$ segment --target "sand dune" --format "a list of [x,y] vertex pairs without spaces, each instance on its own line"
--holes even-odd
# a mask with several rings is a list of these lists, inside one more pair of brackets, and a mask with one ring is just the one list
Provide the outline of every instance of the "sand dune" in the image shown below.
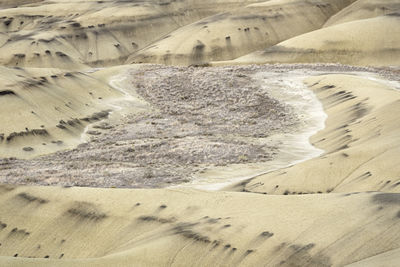
[[[199,266],[230,266],[234,265],[251,266],[267,265],[306,266],[336,266],[354,262],[399,247],[398,194],[366,193],[348,195],[342,194],[298,196],[268,196],[248,193],[208,192],[185,190],[141,190],[23,187],[2,186],[0,199],[1,211],[1,252],[4,256],[0,258],[3,265],[24,266],[80,266],[129,266],[133,263],[142,266],[183,266],[195,264]],[[34,256],[41,259],[26,259]]]
[[[400,109],[400,21],[398,0],[150,0],[138,1],[116,0],[1,0],[0,5],[0,183],[0,266],[284,266],[398,266],[400,254],[400,130],[398,120]],[[278,146],[261,145],[253,137],[269,139],[268,133],[289,127],[306,115],[292,116],[291,109],[276,101],[270,87],[279,95],[278,85],[294,89],[289,78],[291,73],[300,76],[321,102],[327,115],[326,127],[309,140],[314,146],[324,150],[323,155],[249,179],[217,191],[206,191],[185,187],[172,187],[160,189],[118,189],[113,187],[156,183],[149,180],[165,172],[163,185],[177,181],[187,183],[191,169],[198,171],[221,166],[237,174],[245,173],[263,160],[272,160]],[[374,68],[344,66],[336,64],[290,65],[269,66],[274,72],[263,72],[254,85],[256,65],[245,69],[226,67],[223,72],[198,66],[210,64],[314,63],[318,62],[370,66]],[[105,128],[84,145],[85,135],[92,123],[101,121],[109,116],[122,127],[97,126]],[[147,62],[180,65],[197,65],[189,68],[128,64]],[[113,188],[60,187],[78,182],[93,185],[101,184]],[[233,139],[226,134],[236,131],[255,143],[247,147],[243,139]],[[58,184],[52,187],[3,184],[7,181],[37,184]],[[55,155],[36,157],[58,151]],[[70,149],[79,145],[83,149]]]
[[400,131],[397,125],[397,115],[400,109],[400,84],[391,85],[381,81],[352,75],[331,74],[308,78],[307,82],[322,101],[328,116],[326,128],[310,139],[313,144],[324,149],[325,153],[316,159],[258,177],[245,185],[243,190],[247,191],[271,194],[297,194],[343,192],[377,191],[388,192],[399,192],[400,178],[396,174],[400,172],[399,166],[400,140]]
[[130,54],[150,44],[164,35],[185,25],[222,11],[226,11],[244,4],[253,3],[258,1],[240,1],[236,0],[216,1],[202,1],[201,3],[194,1],[165,2],[149,1],[140,4],[128,1],[58,1],[46,2],[39,5],[25,6],[19,8],[0,10],[0,32],[9,33],[8,41],[0,47],[0,64],[8,66],[43,67],[52,67],[74,69],[83,68],[85,63],[94,66],[105,66],[120,64],[124,62]]
[[27,158],[72,147],[82,142],[81,135],[86,125],[91,122],[108,116],[110,107],[106,105],[108,98],[121,97],[121,93],[86,73],[80,72],[67,72],[57,69],[27,69],[0,67],[0,83],[2,87],[0,94],[0,111],[2,115],[0,122],[0,157],[18,157]]
[[336,1],[320,0],[311,2],[302,0],[290,1],[275,0],[248,5],[242,8],[212,16],[181,28],[165,36],[160,40],[142,49],[130,56],[127,62],[132,63],[146,62],[168,64],[177,64],[181,65],[202,64],[212,61],[233,59],[259,49],[265,48],[300,34],[318,29],[333,15],[353,1]]
[[369,19],[353,21],[325,28],[298,36],[261,51],[256,52],[239,58],[231,62],[235,64],[258,63],[309,63],[316,62],[326,63],[333,62],[354,65],[387,66],[394,66],[400,64],[400,18],[396,12],[392,14]]
[[351,21],[370,18],[381,16],[396,12],[400,10],[400,2],[396,0],[358,0],[331,17],[325,24],[324,27],[327,27]]

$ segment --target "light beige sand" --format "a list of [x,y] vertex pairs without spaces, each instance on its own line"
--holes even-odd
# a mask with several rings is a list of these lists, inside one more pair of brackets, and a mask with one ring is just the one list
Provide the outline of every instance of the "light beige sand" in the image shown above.
[[237,59],[230,62],[231,64],[268,63],[339,63],[353,65],[388,66],[395,66],[400,64],[400,17],[396,14],[377,17],[369,19],[353,21],[325,28],[298,36],[261,51],[255,52]]
[[394,267],[398,266],[400,255],[400,250],[398,249],[394,249],[396,250],[391,250],[387,252],[377,255],[367,259],[348,265],[350,267],[371,267],[369,266],[378,267],[378,266],[385,267]]
[[[13,157],[28,158],[39,155],[73,147],[82,142],[81,136],[87,125],[92,122],[97,120],[93,117],[104,118],[106,114],[101,115],[100,112],[110,110],[111,106],[107,105],[109,99],[121,97],[122,95],[119,91],[112,88],[106,83],[92,77],[89,73],[81,72],[68,72],[58,69],[33,68],[27,69],[19,69],[0,67],[0,111],[2,115],[0,119],[0,157]],[[31,151],[23,151],[29,147],[34,149]]]
[[313,77],[307,79],[307,83],[314,91],[322,102],[328,117],[326,124],[326,128],[310,139],[315,146],[325,149],[325,153],[316,159],[258,177],[245,185],[244,189],[248,191],[272,194],[299,194],[337,192],[358,192],[369,191],[400,192],[400,177],[396,174],[400,172],[400,160],[398,156],[400,152],[400,133],[397,120],[400,109],[400,83],[388,84],[382,81],[351,75],[332,74]]
[[[7,266],[130,266],[134,263],[143,266],[184,266],[195,263],[199,266],[253,266],[282,264],[288,266],[341,266],[366,259],[399,247],[399,194],[368,193],[292,195],[270,195],[233,192],[206,192],[187,189],[136,190],[41,187],[17,187],[4,185],[0,187],[1,253],[0,263]],[[396,191],[395,180],[388,184],[380,178],[398,172],[397,149],[393,144],[398,143],[399,133],[395,118],[398,111],[399,93],[386,84],[351,75],[330,74],[308,78],[307,82],[322,101],[328,114],[327,127],[311,140],[327,151],[325,155],[280,172],[257,178],[247,184],[245,190],[281,194],[285,187],[292,192],[325,190],[331,186],[331,182],[344,181],[333,191],[344,192],[365,191],[369,190]],[[261,189],[274,184],[279,179],[279,188],[272,192]],[[367,170],[372,174],[360,179],[357,174],[364,174]],[[28,259],[27,257],[45,258],[50,259]],[[396,257],[390,254],[388,261]],[[335,152],[345,145],[349,146]],[[347,178],[349,172],[354,172]]]
[[65,68],[74,70],[84,68],[86,63],[92,66],[105,66],[116,65],[124,63],[129,55],[138,50],[149,45],[172,31],[206,17],[258,1],[254,0],[196,1],[190,0],[164,3],[159,1],[147,1],[136,4],[129,1],[113,1],[109,0],[101,1],[90,0],[84,1],[67,1],[58,0],[8,9],[0,10],[0,32],[8,33],[8,41],[0,47],[0,64],[8,66],[43,67]]
[[320,0],[311,2],[302,0],[288,1],[276,0],[253,4],[228,12],[217,14],[181,28],[165,36],[160,40],[140,50],[129,57],[127,63],[139,63],[143,62],[181,65],[202,64],[212,61],[233,59],[251,52],[268,47],[300,34],[318,29],[333,15],[353,1],[349,0],[342,1]]
[[324,27],[326,27],[356,20],[371,18],[380,16],[400,11],[400,2],[396,0],[358,0],[331,17],[325,24]]
[[[348,196],[340,194],[297,196],[269,196],[245,193],[223,192],[207,192],[188,190],[133,190],[111,189],[23,187],[15,188],[3,186],[0,199],[1,213],[2,228],[0,235],[2,241],[0,262],[4,266],[130,266],[185,266],[194,264],[198,266],[253,266],[282,264],[286,266],[336,266],[354,262],[399,247],[400,243],[398,209],[399,199],[397,195],[373,193],[364,193]],[[43,259],[26,259],[31,256]]]
[[[400,111],[400,95],[398,82],[383,81],[373,75],[365,77],[355,74],[326,74],[309,77],[305,81],[321,101],[328,116],[325,129],[310,139],[314,145],[325,150],[324,155],[288,168],[276,171],[230,187],[225,191],[210,192],[191,189],[165,189],[153,190],[34,187],[0,185],[0,266],[265,266],[398,266],[400,254],[400,179],[399,175],[400,134],[398,115]],[[73,119],[87,117],[104,109],[111,99],[125,96],[108,85],[109,78],[126,68],[119,67],[86,73],[90,66],[107,66],[130,62],[161,62],[171,64],[202,64],[212,60],[226,60],[251,53],[228,64],[279,62],[340,62],[355,65],[400,65],[399,15],[386,15],[397,8],[398,1],[346,0],[274,0],[270,1],[220,0],[151,1],[139,2],[81,0],[65,1],[6,0],[0,3],[0,97],[0,134],[5,134],[0,143],[0,156],[26,157],[54,151],[78,144],[82,133],[90,120],[77,124]],[[13,132],[19,133],[7,143],[7,138]],[[22,151],[23,147],[33,147],[33,151]],[[250,53],[261,49],[268,49],[264,52]],[[3,9],[23,4],[19,8]]]
[[0,8],[13,8],[24,5],[40,2],[44,1],[42,0],[2,0],[0,3]]

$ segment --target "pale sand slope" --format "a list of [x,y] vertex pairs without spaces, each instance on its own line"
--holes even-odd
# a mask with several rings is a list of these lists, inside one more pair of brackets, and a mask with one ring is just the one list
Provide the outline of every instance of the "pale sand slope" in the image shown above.
[[260,1],[254,0],[244,0],[196,1],[192,0],[178,1],[163,1],[149,0],[140,2],[132,1],[113,1],[109,0],[101,1],[90,0],[86,1],[69,1],[55,0],[8,9],[0,10],[0,33],[9,35],[5,44],[0,36],[0,64],[8,66],[43,67],[52,67],[74,69],[84,68],[86,63],[93,66],[105,66],[122,64],[130,54],[150,44],[168,33],[181,27],[217,13],[222,12]]
[[324,63],[335,62],[352,65],[366,65],[381,66],[400,65],[400,17],[397,12],[393,14],[374,18],[349,22],[325,28],[298,36],[261,51],[255,52],[237,59],[229,62],[231,64],[264,63],[314,63],[319,62]]
[[399,265],[400,253],[400,249],[394,249],[396,250],[391,250],[387,252],[366,259],[355,263],[347,266],[351,267],[396,267]]
[[181,28],[165,36],[158,41],[140,50],[129,57],[127,63],[139,63],[144,62],[180,65],[201,64],[211,61],[215,61],[233,59],[251,52],[271,46],[292,37],[321,28],[330,17],[355,0],[343,0],[339,1],[329,0],[306,1],[302,0],[287,1],[283,0],[275,0],[252,4],[232,11],[217,14]]
[[311,138],[311,142],[316,146],[325,150],[324,154],[317,158],[258,177],[245,184],[243,190],[247,191],[274,194],[295,194],[337,192],[358,192],[369,191],[400,192],[400,186],[400,132],[398,121],[398,115],[400,111],[400,88],[399,83],[392,85],[362,77],[351,75],[331,74],[308,78],[306,82],[313,90],[321,101],[328,116],[326,123],[326,128]]
[[[0,67],[0,115],[0,157],[12,157],[27,158],[75,146],[82,142],[81,135],[86,125],[108,116],[108,111],[111,107],[107,105],[109,99],[122,97],[121,93],[102,81],[87,73],[81,72],[68,72],[58,69],[19,69]],[[23,147],[32,147],[34,151],[24,151]]]
[[371,18],[392,13],[400,10],[400,2],[397,0],[358,0],[331,17],[325,24],[324,27],[328,27],[334,25],[346,22],[363,19]]
[[[106,189],[2,186],[0,198],[1,231],[0,262],[2,266],[133,266],[259,266],[263,265],[274,266],[340,266],[367,258],[400,247],[399,194],[364,193],[348,195],[338,194],[291,196],[272,196],[256,194],[228,192],[207,192],[188,190],[140,190]],[[40,259],[29,259],[25,257],[37,257]]]

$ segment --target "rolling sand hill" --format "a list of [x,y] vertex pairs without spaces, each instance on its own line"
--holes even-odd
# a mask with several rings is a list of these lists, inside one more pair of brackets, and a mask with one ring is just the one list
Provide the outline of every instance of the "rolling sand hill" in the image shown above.
[[385,15],[396,12],[400,9],[400,2],[396,0],[358,0],[331,17],[325,24],[324,27],[328,27],[334,25],[351,21],[370,18]]
[[170,32],[183,26],[214,14],[232,9],[245,4],[257,2],[232,0],[220,1],[148,1],[137,3],[129,1],[97,1],[93,0],[85,1],[63,1],[47,1],[39,4],[25,5],[18,8],[0,10],[0,31],[9,35],[7,42],[0,47],[0,64],[10,66],[70,68],[74,69],[83,68],[85,63],[94,66],[103,66],[120,64],[124,62],[130,54],[152,43]]
[[108,116],[111,107],[107,105],[107,99],[121,97],[121,93],[87,74],[82,72],[66,72],[59,69],[27,69],[0,67],[0,82],[3,88],[0,92],[0,111],[2,115],[0,126],[0,157],[31,157],[72,147],[82,142],[81,135],[87,125],[91,122],[97,121]]
[[373,193],[294,196],[268,196],[256,194],[183,190],[136,190],[22,187],[3,186],[1,198],[1,253],[7,257],[0,257],[0,264],[15,266],[128,266],[185,266],[189,265],[204,266],[258,266],[262,265],[275,266],[341,266],[398,248],[400,244],[399,227],[400,227],[398,194]]
[[298,36],[261,51],[255,52],[245,56],[236,59],[231,62],[232,64],[265,63],[305,63],[309,62],[322,63],[334,62],[338,63],[355,65],[386,66],[394,66],[400,64],[400,17],[397,12],[391,14],[370,19],[358,20],[336,25],[318,30]]
[[306,80],[322,102],[328,115],[326,128],[311,138],[311,142],[315,145],[324,149],[325,153],[316,159],[258,177],[245,184],[243,190],[254,192],[272,194],[301,194],[316,193],[374,191],[393,192],[399,192],[400,179],[399,174],[400,133],[397,127],[397,117],[400,107],[399,83],[394,87],[382,81],[352,75],[333,74],[329,75],[313,77]]
[[326,22],[328,18],[353,1],[330,1],[324,0],[311,2],[302,0],[289,1],[275,0],[250,5],[228,12],[217,14],[181,28],[165,36],[160,40],[140,50],[132,55],[127,62],[132,63],[137,63],[141,62],[185,65],[202,64],[212,61],[233,59],[253,51],[268,47],[294,36],[320,28]]
[[[175,143],[164,137],[154,148],[170,144],[172,148],[151,156],[163,155],[156,163],[177,156],[181,161],[179,168],[199,167],[180,156],[180,143],[184,130],[174,116],[199,116],[211,131],[203,134],[205,143],[215,141],[212,130],[238,126],[233,124],[215,125],[215,120],[232,121],[225,113],[213,116],[221,107],[234,108],[233,102],[249,106],[251,111],[265,105],[267,91],[250,91],[248,76],[227,69],[222,78],[214,68],[193,67],[186,69],[146,65],[147,73],[135,65],[117,66],[123,64],[150,62],[181,65],[280,63],[339,63],[376,67],[366,68],[327,64],[276,66],[276,73],[295,70],[304,77],[304,83],[320,100],[327,115],[324,129],[311,137],[310,143],[324,151],[321,155],[278,170],[268,171],[217,191],[198,190],[187,185],[158,189],[141,189],[26,186],[3,183],[12,180],[0,175],[0,266],[324,266],[397,266],[400,259],[400,130],[398,120],[400,109],[400,22],[398,1],[348,0],[217,0],[164,0],[127,1],[123,0],[44,0],[0,1],[0,169],[17,180],[40,166],[23,159],[28,158],[45,161],[41,169],[48,180],[55,181],[56,174],[74,169],[69,178],[82,182],[90,176],[74,166],[85,164],[84,153],[78,154],[78,165],[69,165],[67,160],[56,166],[48,159],[56,155],[38,156],[75,147],[88,140],[85,134],[95,121],[128,118],[130,125],[112,142],[93,144],[93,139],[80,147],[96,154],[96,166],[90,169],[91,177],[113,184],[112,173],[116,172],[122,188],[132,180],[127,163],[111,158],[116,167],[111,173],[101,149],[118,152],[120,157],[131,156],[131,164],[142,164],[143,169],[151,159],[146,148],[152,151],[154,141],[170,130]],[[158,109],[162,114],[151,114],[135,128],[135,112]],[[143,129],[157,129],[146,133],[146,146],[128,142]],[[212,156],[229,159],[231,155],[223,155],[225,133],[218,133],[220,149]],[[242,90],[227,90],[234,99],[220,94],[222,82],[226,88],[235,86]],[[257,126],[256,114],[247,113],[246,123],[252,121],[249,131]],[[177,105],[163,110],[159,103],[173,100]],[[186,125],[193,132],[205,129],[189,121]],[[102,138],[117,132],[105,130],[97,140],[114,140]],[[196,91],[184,92],[189,78]],[[270,104],[267,114],[280,114]],[[135,90],[124,90],[125,79]],[[292,88],[289,79],[278,82]],[[107,176],[99,177],[100,170],[108,172]],[[240,151],[233,149],[236,162]],[[77,149],[57,153],[63,156]],[[138,96],[140,92],[147,97],[147,102]],[[185,146],[197,147],[186,141]],[[251,165],[240,165],[244,170]]]
[[[268,63],[331,63],[331,62],[354,65],[387,66],[394,66],[399,64],[400,53],[399,44],[399,19],[400,5],[399,1],[391,0],[377,1],[373,0],[357,0],[332,16],[327,20],[321,29],[291,38],[275,45],[266,47],[262,50],[254,52],[236,59],[230,62],[231,64]],[[229,64],[225,63],[213,63],[216,64]]]

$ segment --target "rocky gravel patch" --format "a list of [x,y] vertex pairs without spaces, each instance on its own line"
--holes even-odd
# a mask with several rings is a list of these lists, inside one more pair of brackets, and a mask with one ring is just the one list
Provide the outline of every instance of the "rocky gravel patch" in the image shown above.
[[196,174],[214,166],[224,166],[229,164],[262,162],[273,160],[279,145],[266,141],[269,136],[285,132],[295,132],[302,124],[291,107],[270,96],[268,92],[268,86],[260,86],[252,74],[262,71],[282,74],[282,79],[271,78],[271,86],[288,86],[283,82],[290,71],[299,70],[306,75],[315,73],[345,71],[374,72],[388,79],[396,80],[398,69],[376,69],[344,66],[333,64],[315,65],[279,65],[202,68],[190,67],[172,67],[145,65],[139,70],[132,71],[129,79],[133,89],[154,108],[152,112],[131,115],[118,122],[104,121],[96,124],[93,131],[89,132],[91,140],[72,150],[64,151],[30,160],[8,159],[0,159],[0,177],[2,183],[105,187],[163,187],[190,181]]
[[132,88],[153,107],[154,111],[130,116],[118,124],[99,123],[94,130],[88,132],[92,140],[69,151],[65,151],[30,160],[5,159],[1,160],[0,174],[3,182],[50,185],[112,187],[158,187],[190,181],[195,173],[203,171],[208,167],[239,163],[261,162],[272,160],[277,148],[276,144],[268,144],[262,139],[275,133],[294,130],[298,120],[290,107],[269,96],[267,90],[259,86],[250,76],[255,71],[249,67],[201,68],[146,66],[140,70],[136,70],[131,73]]

